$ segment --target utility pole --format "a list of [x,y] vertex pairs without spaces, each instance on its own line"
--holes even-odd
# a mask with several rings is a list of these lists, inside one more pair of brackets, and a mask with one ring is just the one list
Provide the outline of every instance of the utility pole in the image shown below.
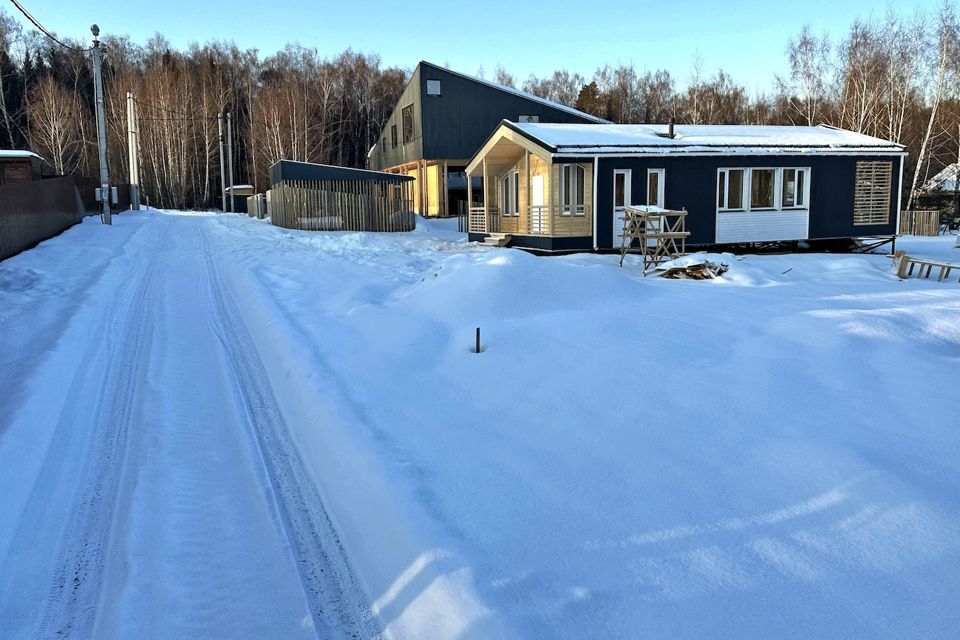
[[130,196],[131,210],[140,210],[139,150],[139,131],[136,112],[134,94],[128,91],[127,96],[128,151],[129,169]]
[[229,174],[229,195],[228,199],[229,203],[229,211],[234,213],[234,197],[233,188],[234,184],[232,137],[232,114],[227,111],[227,146]]
[[221,183],[222,212],[226,212],[227,208],[227,203],[226,180],[224,158],[224,143],[223,120],[223,113],[221,110],[217,115],[218,123],[219,155],[219,160]]
[[97,133],[99,156],[101,207],[101,219],[104,224],[111,225],[111,193],[107,160],[105,113],[104,97],[102,79],[102,52],[99,39],[99,27],[95,24],[90,27],[93,35],[93,55],[95,102],[97,122]]

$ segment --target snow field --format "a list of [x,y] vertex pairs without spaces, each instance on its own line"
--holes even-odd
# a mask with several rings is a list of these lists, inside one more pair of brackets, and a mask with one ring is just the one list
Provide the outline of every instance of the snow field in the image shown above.
[[[845,255],[709,256],[732,266],[722,280],[695,282],[643,278],[636,259],[619,269],[616,256],[580,255],[548,258],[467,244],[446,222],[425,221],[408,235],[286,231],[242,216],[122,215],[112,230],[90,222],[0,265],[0,388],[0,489],[6,501],[0,516],[0,631],[33,627],[30,598],[60,606],[37,624],[95,629],[99,638],[162,633],[209,637],[322,635],[331,604],[352,624],[372,624],[391,638],[504,638],[951,637],[960,622],[960,418],[950,384],[960,362],[960,286],[897,278],[886,257]],[[69,515],[84,526],[109,524],[98,594],[83,596],[96,614],[91,620],[48,588],[61,563],[32,548],[66,549],[87,536],[62,534]],[[72,486],[83,492],[91,467],[111,481],[96,519],[76,506]],[[909,254],[960,262],[951,238],[899,240]],[[119,471],[82,453],[104,451],[93,437],[127,432]],[[314,594],[298,565],[319,555],[336,577]],[[130,393],[102,396],[107,406],[130,406],[96,430],[96,389],[104,382]],[[103,343],[103,322],[113,322],[121,363]],[[474,327],[481,326],[485,352],[471,353]],[[297,533],[325,531],[315,543]]]

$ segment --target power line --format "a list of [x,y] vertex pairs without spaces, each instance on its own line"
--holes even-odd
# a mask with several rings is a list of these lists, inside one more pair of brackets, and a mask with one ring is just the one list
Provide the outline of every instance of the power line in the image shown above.
[[191,120],[200,120],[207,119],[212,120],[216,117],[204,116],[199,116],[192,114],[171,109],[157,105],[144,102],[134,97],[134,102],[144,107],[177,116],[182,119]]
[[18,0],[11,0],[12,4],[40,31],[49,38],[61,46],[68,49],[80,52],[90,52],[94,47],[84,48],[68,44],[60,40],[47,29],[22,6]]

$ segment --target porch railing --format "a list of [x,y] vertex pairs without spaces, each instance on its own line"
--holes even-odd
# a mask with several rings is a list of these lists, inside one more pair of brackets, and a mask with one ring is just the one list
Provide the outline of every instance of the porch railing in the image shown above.
[[500,231],[500,218],[498,208],[494,206],[487,207],[483,206],[474,206],[469,208],[469,232],[474,233],[495,233]]
[[[592,234],[592,211],[589,204],[572,206],[528,206],[526,219],[510,217],[510,221],[517,221],[518,227],[515,232],[519,235],[555,236],[588,236]],[[469,232],[474,233],[496,233],[501,231],[501,217],[497,206],[474,206],[469,208]]]
[[530,235],[559,236],[577,236],[590,235],[592,231],[592,218],[590,204],[570,206],[529,206],[526,232]]

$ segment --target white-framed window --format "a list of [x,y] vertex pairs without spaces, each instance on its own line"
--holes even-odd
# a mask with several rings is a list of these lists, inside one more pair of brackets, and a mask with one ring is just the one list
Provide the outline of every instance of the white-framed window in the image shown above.
[[717,197],[717,211],[743,212],[748,211],[766,212],[784,210],[809,208],[810,168],[754,167],[756,168],[722,168],[718,170]]
[[508,171],[499,178],[499,203],[501,215],[506,216],[519,216],[519,171]]
[[540,115],[520,115],[518,119],[518,123],[540,123]]
[[647,185],[646,204],[649,206],[665,207],[665,169],[647,169]]
[[428,96],[441,96],[441,81],[434,79],[435,80],[428,79],[426,82],[426,92]]
[[805,168],[783,168],[782,173],[781,202],[781,209],[792,209],[794,208],[803,209],[807,208],[807,188],[809,181],[808,177],[809,169]]
[[745,209],[744,204],[745,200],[744,193],[746,186],[746,182],[744,178],[745,169],[720,169],[718,175],[718,210],[739,211]]
[[585,215],[584,200],[584,193],[585,171],[582,166],[573,164],[560,165],[560,206],[562,215]]

